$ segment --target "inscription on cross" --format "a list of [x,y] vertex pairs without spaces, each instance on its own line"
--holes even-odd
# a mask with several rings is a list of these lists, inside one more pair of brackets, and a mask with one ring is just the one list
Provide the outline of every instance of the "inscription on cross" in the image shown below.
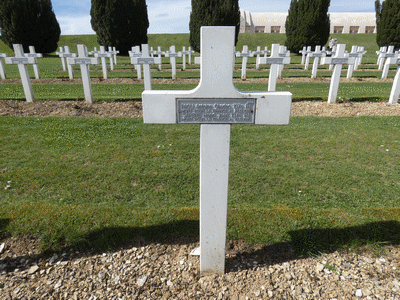
[[203,275],[213,273],[219,274],[224,273],[225,257],[227,203],[230,142],[230,123],[241,123],[280,125],[289,123],[292,94],[288,92],[242,92],[236,89],[233,83],[233,71],[235,27],[225,27],[209,26],[201,28],[201,50],[200,83],[195,89],[188,91],[146,91],[142,93],[144,123],[172,124],[177,123],[201,123],[200,136],[200,270]]
[[15,52],[15,57],[6,57],[5,60],[6,64],[17,64],[19,71],[23,88],[27,102],[31,102],[34,101],[33,93],[32,88],[31,82],[28,71],[27,64],[32,64],[37,63],[36,57],[27,57],[24,55],[23,48],[21,44],[13,44],[14,54]]

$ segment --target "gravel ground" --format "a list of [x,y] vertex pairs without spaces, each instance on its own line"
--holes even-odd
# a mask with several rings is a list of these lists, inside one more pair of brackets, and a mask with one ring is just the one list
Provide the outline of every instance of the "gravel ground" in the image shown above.
[[[289,244],[277,245],[248,245],[239,241],[229,241],[227,246],[226,271],[225,275],[199,277],[199,256],[189,256],[190,251],[199,246],[197,241],[169,241],[157,244],[149,244],[132,242],[129,246],[104,253],[80,252],[68,249],[58,253],[44,254],[40,252],[40,241],[34,238],[19,236],[21,237],[2,239],[0,249],[0,299],[267,299],[400,299],[400,247],[389,246],[381,247],[378,251],[366,248],[355,252],[333,252],[313,258],[296,257]],[[0,116],[12,115],[19,116],[87,116],[112,117],[141,117],[141,102],[94,103],[90,105],[80,101],[65,102],[61,101],[36,102],[0,101]],[[328,104],[324,102],[311,102],[304,101],[292,103],[292,116],[358,116],[371,115],[400,116],[400,104],[374,103],[342,103]]]

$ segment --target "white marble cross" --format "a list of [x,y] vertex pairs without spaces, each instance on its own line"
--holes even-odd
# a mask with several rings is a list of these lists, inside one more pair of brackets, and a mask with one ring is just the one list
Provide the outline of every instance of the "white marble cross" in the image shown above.
[[114,70],[114,64],[117,65],[117,54],[121,51],[116,50],[116,47],[113,47],[109,46],[108,48],[108,52],[112,54],[113,58],[113,62],[111,58],[110,59],[110,66],[111,70]]
[[272,44],[271,51],[271,55],[268,57],[262,57],[258,58],[259,64],[270,64],[269,78],[268,85],[268,91],[275,91],[276,89],[276,82],[279,75],[279,66],[282,65],[286,64],[290,64],[290,56],[285,55],[283,56],[280,52],[280,45],[278,44]]
[[151,57],[149,51],[149,45],[147,44],[142,44],[142,53],[141,57],[133,57],[131,58],[132,64],[137,65],[143,65],[144,81],[144,86],[145,90],[150,90],[152,89],[151,84],[151,75],[150,64],[160,64],[161,62],[161,57]]
[[334,67],[331,80],[329,93],[328,98],[328,103],[332,103],[336,102],[336,100],[340,79],[342,67],[343,64],[347,64],[350,65],[355,63],[355,57],[346,57],[345,52],[346,44],[338,44],[335,53],[334,57],[323,57],[320,64],[329,64],[334,65]]
[[[299,53],[303,55],[302,56],[301,64],[304,64],[305,63],[305,59],[307,54],[307,48],[305,45],[301,51],[300,49]],[[311,52],[311,48],[310,46],[310,50]]]
[[105,51],[105,47],[104,46],[100,46],[100,51],[94,52],[94,56],[101,59],[103,75],[103,78],[106,79],[108,78],[107,71],[107,65],[106,58],[109,57],[112,61],[112,55],[108,52]]
[[[158,59],[159,57],[161,62],[162,56],[163,55],[165,55],[165,52],[161,50],[161,48],[162,47],[158,46],[157,51],[154,51],[153,54],[158,56]],[[159,71],[161,71],[162,67],[162,63],[159,63],[158,68]]]
[[317,74],[318,67],[319,61],[319,59],[325,56],[326,56],[326,52],[322,52],[321,50],[321,46],[319,45],[318,44],[315,48],[315,51],[310,53],[309,55],[314,58],[312,70],[311,78],[316,78]]
[[388,48],[387,46],[387,51],[383,51],[379,54],[378,61],[378,70],[383,70],[384,63],[386,58],[389,57],[391,57],[394,52],[394,46],[389,46]]
[[[386,58],[383,69],[381,78],[383,79],[387,78],[391,63],[392,64],[396,64],[396,60],[400,55],[399,51],[394,52],[396,53],[390,53],[388,49],[388,53],[385,54],[385,58]],[[394,51],[394,47],[393,46],[393,50],[392,52]]]
[[142,53],[140,51],[140,46],[134,46],[133,48],[132,46],[132,51],[129,51],[129,55],[131,59],[131,63],[132,65],[133,63],[137,72],[137,78],[139,79],[143,78],[141,76],[141,66],[140,64],[134,64],[133,62],[133,58],[141,57],[142,55]]
[[88,57],[88,54],[86,46],[82,44],[77,44],[78,53],[78,57],[71,57],[67,58],[67,63],[70,65],[79,65],[80,67],[83,86],[84,89],[85,101],[92,104],[93,100],[89,68],[90,65],[94,65],[99,63],[98,58],[94,58]]
[[[35,47],[33,46],[29,46],[29,53],[25,53],[25,56],[28,57],[34,57],[38,58],[39,57],[43,57],[41,53],[36,53],[35,51]],[[39,79],[40,78],[39,74],[39,70],[37,62],[33,64],[32,64],[34,72],[35,78],[35,79]]]
[[354,64],[349,64],[347,73],[347,77],[348,79],[352,77],[354,69],[355,69],[355,65],[356,61],[359,56],[359,53],[357,51],[358,47],[353,45],[351,51],[351,52],[346,54],[346,57],[354,57],[355,59]]
[[[69,46],[64,46],[65,51],[64,52],[62,55],[68,60],[68,58],[75,58],[77,56],[76,53],[71,53],[70,50]],[[73,70],[72,65],[67,63],[67,67],[69,76],[69,79],[73,80]]]
[[194,123],[201,124],[200,135],[200,271],[202,275],[224,273],[225,257],[227,207],[230,143],[230,127],[232,123],[283,125],[289,123],[292,94],[288,92],[242,92],[236,89],[233,82],[235,26],[228,27],[208,26],[201,28],[201,48],[200,83],[195,89],[180,91],[164,91],[160,90],[146,91],[142,93],[144,123],[166,124],[185,123]]
[[192,47],[188,47],[188,53],[189,51],[188,56],[188,63],[189,65],[192,64],[192,59],[191,61],[192,55],[195,51],[190,48]]
[[[309,65],[310,55],[312,53],[311,46],[308,46],[305,53],[305,63],[304,61],[305,66],[304,69],[307,70],[308,70]],[[303,54],[304,56],[304,53]],[[303,61],[303,58],[302,59]]]
[[181,54],[182,52],[182,65],[183,63],[182,70],[185,71],[186,69],[186,55],[189,55],[190,53],[190,51],[185,49],[187,48],[184,45],[182,48]]
[[258,45],[256,51],[251,52],[253,53],[253,57],[255,54],[256,58],[256,69],[259,70],[259,60],[257,60],[261,57],[259,56],[265,53],[265,49],[264,51],[261,51],[261,47],[259,46]]
[[13,44],[14,54],[15,52],[15,57],[5,57],[6,64],[17,64],[19,71],[24,92],[27,102],[31,102],[34,101],[33,91],[32,90],[32,86],[28,71],[27,64],[32,64],[37,63],[37,57],[27,57],[24,55],[23,48],[21,44]]
[[165,56],[170,58],[170,63],[172,67],[171,66],[172,72],[172,79],[175,80],[177,75],[176,74],[176,57],[182,57],[182,53],[180,52],[176,52],[174,44],[173,46],[170,46],[170,50],[165,53]]
[[397,64],[398,66],[394,79],[390,95],[389,99],[389,103],[394,104],[394,103],[398,103],[398,101],[400,93],[400,56],[396,58],[390,58],[388,59],[390,64]]
[[367,53],[368,52],[363,49],[366,49],[362,46],[359,46],[357,49],[357,53],[359,54],[357,58],[356,59],[355,65],[354,68],[356,70],[358,70],[359,66],[362,62],[363,55]]
[[242,64],[241,79],[244,80],[246,79],[246,75],[247,63],[248,57],[252,57],[255,55],[250,51],[248,50],[248,46],[244,44],[242,52],[236,52],[236,57],[242,57]]
[[59,50],[61,50],[56,52],[56,53],[61,59],[63,71],[66,71],[66,68],[65,57],[63,56],[64,52],[63,47],[59,47]]
[[8,57],[6,56],[8,55],[4,53],[0,53],[0,75],[1,79],[6,79],[5,71],[2,58]]

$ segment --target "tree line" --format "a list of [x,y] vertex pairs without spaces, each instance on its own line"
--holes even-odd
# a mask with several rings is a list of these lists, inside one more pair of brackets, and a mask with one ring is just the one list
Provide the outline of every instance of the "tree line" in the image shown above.
[[[22,44],[26,52],[29,46],[34,46],[38,53],[50,53],[56,51],[61,32],[60,27],[52,8],[51,0],[0,0],[0,24],[1,40],[12,49],[12,44]],[[91,25],[97,36],[98,43],[107,47],[112,46],[116,47],[122,55],[127,55],[131,47],[147,43],[147,32],[149,25],[146,0],[91,0]],[[297,53],[304,46],[325,45],[329,39],[330,31],[329,8],[331,0],[291,0],[288,16],[285,25],[287,39],[285,44],[291,52]],[[190,36],[190,44],[195,51],[200,51],[200,26],[236,26],[235,46],[238,39],[240,23],[240,14],[238,0],[191,0],[192,9],[189,22]],[[400,48],[400,0],[385,0],[381,4],[380,0],[376,0],[375,5],[377,28],[377,42],[378,46],[393,45],[397,48]]]

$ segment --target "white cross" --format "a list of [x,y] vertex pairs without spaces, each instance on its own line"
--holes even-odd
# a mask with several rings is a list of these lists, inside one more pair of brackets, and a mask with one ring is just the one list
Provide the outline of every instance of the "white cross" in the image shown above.
[[348,67],[347,76],[346,78],[351,78],[353,73],[354,67],[355,64],[357,59],[359,56],[358,52],[357,51],[358,46],[352,46],[351,53],[346,54],[347,57],[353,57],[355,58],[354,65],[352,64],[351,63]]
[[108,48],[108,52],[112,54],[114,60],[113,63],[111,58],[110,61],[110,67],[112,66],[111,70],[114,70],[113,64],[117,65],[117,54],[121,52],[119,51],[118,50],[117,52],[116,47],[113,47],[109,46]]
[[314,52],[310,53],[310,57],[312,57],[314,58],[312,72],[311,78],[316,78],[318,68],[319,60],[322,57],[326,56],[326,52],[322,52],[321,50],[321,46],[319,45],[317,45]]
[[[387,78],[391,63],[392,64],[396,64],[395,61],[399,56],[399,51],[394,52],[396,53],[390,53],[389,50],[388,51],[385,55],[386,60],[385,61],[382,74],[382,79]],[[393,50],[392,52],[394,51],[394,47],[393,46]],[[389,49],[391,47],[390,45]]]
[[[157,57],[161,59],[160,60],[162,59],[162,55],[165,55],[165,52],[160,50],[162,49],[160,48],[162,47],[158,46],[158,50],[153,52],[153,54],[159,56]],[[158,70],[161,71],[162,67],[162,63],[161,62],[158,66]]]
[[78,53],[78,57],[71,57],[67,58],[67,63],[70,65],[80,65],[81,74],[84,91],[85,97],[85,101],[89,103],[92,103],[93,101],[91,85],[89,69],[89,65],[93,64],[94,65],[99,63],[98,58],[94,58],[88,57],[87,49],[85,45],[81,44],[77,44]]
[[174,46],[170,46],[170,50],[165,53],[165,56],[170,58],[170,63],[172,67],[172,79],[175,80],[176,78],[176,57],[182,57],[182,53],[180,52],[176,53],[175,50],[175,46],[173,45]]
[[[35,47],[33,46],[29,46],[29,53],[25,53],[25,56],[28,57],[34,57],[38,58],[39,57],[43,57],[41,53],[36,53],[35,51]],[[38,79],[40,78],[39,73],[38,65],[37,62],[33,64],[32,64],[34,72],[35,78]]]
[[0,53],[0,77],[3,79],[6,79],[5,71],[4,69],[3,60],[1,58],[3,58],[7,57],[7,54],[3,53]]
[[[386,46],[383,47],[380,47],[380,50],[376,51],[377,56],[378,54],[377,65],[379,66],[381,64],[381,60],[384,59],[384,53],[385,55],[388,49],[388,47]],[[379,71],[379,68],[378,69]]]
[[188,53],[189,51],[188,56],[188,63],[189,65],[192,64],[192,60],[191,59],[192,55],[195,51],[190,48],[192,47],[188,47]]
[[147,44],[142,44],[142,56],[140,57],[132,57],[131,59],[133,64],[138,65],[143,65],[144,80],[144,84],[145,90],[150,90],[152,89],[151,84],[151,77],[150,64],[160,64],[161,62],[161,57],[154,58],[149,55],[149,45]]
[[185,71],[186,69],[186,55],[189,55],[190,53],[190,51],[185,49],[187,48],[184,45],[182,48],[181,54],[182,52],[182,64],[183,62],[182,70]]
[[253,57],[254,55],[253,53],[248,50],[248,46],[244,44],[242,52],[236,52],[236,57],[242,57],[242,66],[241,79],[244,80],[246,79],[246,73],[247,63],[248,57]]
[[108,52],[105,51],[105,47],[104,46],[100,46],[100,51],[98,51],[94,52],[94,56],[101,59],[103,75],[103,78],[106,79],[108,78],[107,73],[107,65],[106,58],[108,57],[112,59],[112,55]]
[[384,51],[379,55],[380,59],[379,58],[378,70],[383,70],[384,63],[386,58],[389,57],[393,57],[394,51],[394,46],[389,46],[386,52]]
[[253,56],[256,55],[256,69],[259,70],[259,60],[258,60],[260,57],[260,55],[265,53],[265,49],[264,51],[261,51],[261,47],[259,46],[257,46],[257,50],[255,51],[253,51]]
[[363,62],[362,61],[363,55],[367,53],[367,51],[365,51],[363,46],[359,46],[357,49],[357,53],[359,54],[358,58],[356,58],[356,60],[354,68],[356,70],[358,70],[359,65]]
[[[141,57],[142,55],[142,53],[140,51],[140,46],[134,46],[133,48],[132,46],[132,51],[129,51],[129,54],[131,58],[131,64],[134,64],[132,59],[136,57]],[[134,65],[137,72],[137,75],[138,79],[141,79],[141,65],[139,64],[135,64],[137,65]]]
[[[75,58],[77,56],[76,53],[71,53],[70,50],[69,46],[64,46],[65,51],[62,55],[68,60],[68,58]],[[73,70],[72,65],[67,63],[67,67],[69,76],[69,79],[73,80]]]
[[259,64],[271,64],[270,68],[268,84],[268,91],[275,91],[276,89],[276,84],[277,78],[279,74],[279,66],[285,64],[290,64],[290,56],[284,56],[280,55],[280,45],[278,44],[272,44],[270,57],[261,57],[257,60],[259,60]]
[[400,56],[399,56],[395,58],[390,58],[389,61],[390,64],[397,64],[398,66],[394,79],[390,95],[389,99],[389,103],[394,104],[394,103],[398,103],[398,101],[400,93]]
[[64,52],[63,47],[59,47],[59,50],[61,50],[55,53],[61,58],[61,59],[63,71],[66,71],[66,68],[65,59],[63,55]]
[[33,93],[32,88],[31,82],[28,71],[27,64],[32,64],[37,63],[37,57],[27,57],[24,55],[23,48],[21,44],[13,44],[14,51],[15,53],[15,57],[5,57],[6,64],[17,64],[19,71],[27,103],[34,101]]
[[208,26],[201,28],[201,47],[200,83],[195,89],[182,91],[164,91],[160,90],[146,91],[142,93],[144,123],[159,123],[164,124],[187,123],[201,123],[200,137],[200,271],[203,275],[211,273],[224,274],[226,233],[227,200],[229,165],[230,139],[230,124],[235,123],[267,124],[276,125],[289,123],[292,94],[288,92],[242,92],[236,89],[233,82],[235,26],[228,27]]
[[336,102],[336,100],[340,79],[342,67],[343,64],[348,64],[350,65],[355,63],[355,57],[346,57],[345,52],[346,44],[338,44],[335,53],[334,57],[323,57],[320,64],[329,64],[334,65],[334,67],[331,80],[329,93],[328,98],[328,103],[332,103]]
[[[280,45],[279,50],[279,56],[285,58],[287,58],[289,61],[289,65],[290,63],[290,51],[288,51],[286,46]],[[284,67],[284,64],[280,64],[278,68],[278,77],[280,78],[282,76],[282,72]]]
[[[311,46],[308,46],[306,50],[307,51],[301,54],[303,54],[302,59],[302,65],[303,63],[305,64],[305,68],[303,69],[308,70],[310,57],[310,53],[312,53]],[[305,58],[305,62],[304,60]]]

